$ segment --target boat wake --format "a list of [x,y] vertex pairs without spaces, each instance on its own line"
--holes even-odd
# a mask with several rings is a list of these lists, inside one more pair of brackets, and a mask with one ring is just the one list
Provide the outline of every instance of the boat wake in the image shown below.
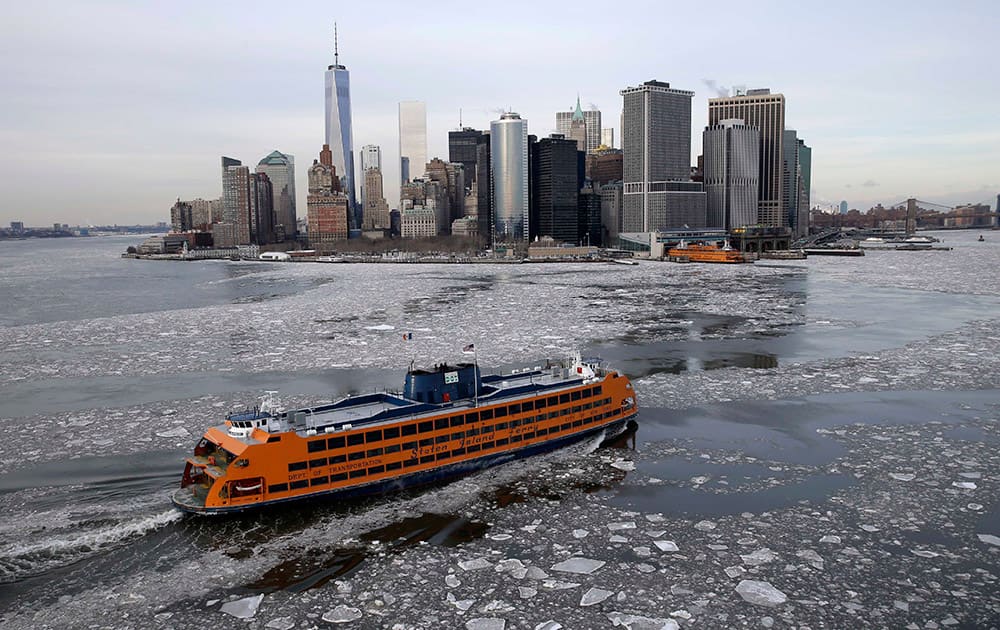
[[79,523],[72,529],[59,529],[47,537],[37,538],[37,534],[46,534],[48,530],[31,528],[24,532],[31,536],[31,542],[24,541],[0,545],[0,583],[8,583],[44,573],[53,569],[75,563],[82,559],[118,546],[122,542],[147,534],[184,517],[178,510],[170,509],[155,514],[108,524],[107,519],[96,520],[94,529],[75,534],[74,529],[87,526],[87,522]]

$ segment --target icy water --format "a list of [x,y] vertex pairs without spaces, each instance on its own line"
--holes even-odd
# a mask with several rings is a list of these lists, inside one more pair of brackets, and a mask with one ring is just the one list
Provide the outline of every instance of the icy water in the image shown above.
[[[1000,617],[1000,232],[939,232],[952,252],[872,252],[860,259],[823,258],[732,267],[646,263],[638,265],[331,265],[121,260],[119,255],[134,237],[0,242],[0,625],[5,628],[292,627],[441,628],[913,627],[997,627]],[[206,425],[271,388],[289,405],[335,399],[349,393],[399,387],[407,364],[460,359],[460,347],[473,341],[482,365],[506,369],[572,353],[599,354],[633,378],[642,408],[637,427],[610,446],[592,442],[420,491],[364,502],[309,505],[236,518],[184,518],[168,504],[185,456]]]

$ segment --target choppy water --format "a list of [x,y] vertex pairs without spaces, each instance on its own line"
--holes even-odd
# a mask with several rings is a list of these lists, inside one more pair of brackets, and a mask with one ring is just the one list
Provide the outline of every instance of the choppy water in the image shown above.
[[[323,265],[216,262],[184,263],[124,260],[117,257],[131,241],[119,238],[0,242],[0,489],[0,620],[12,627],[75,626],[144,627],[155,621],[183,626],[207,615],[216,625],[244,624],[204,602],[266,593],[262,614],[303,621],[316,606],[352,605],[366,612],[364,627],[461,625],[473,617],[498,616],[520,626],[554,617],[567,596],[559,588],[509,608],[457,609],[441,593],[382,616],[344,583],[366,584],[391,566],[444,580],[446,558],[480,556],[494,546],[540,565],[555,550],[588,541],[553,526],[550,551],[506,535],[532,526],[534,516],[578,510],[575,528],[602,528],[608,513],[655,515],[673,524],[803,510],[868,509],[882,501],[860,466],[902,467],[932,458],[920,438],[939,445],[937,454],[974,446],[995,449],[1000,360],[1000,279],[1000,236],[978,244],[976,232],[942,233],[952,252],[872,252],[860,259],[823,259],[732,267],[644,263],[636,267],[591,264],[494,266]],[[408,363],[453,360],[469,342],[476,342],[481,364],[506,368],[571,353],[599,354],[633,378],[642,408],[638,430],[615,448],[594,451],[591,444],[408,495],[344,505],[328,504],[228,519],[183,518],[168,505],[185,456],[207,423],[266,389],[279,389],[286,404],[333,399],[351,392],[398,387]],[[968,527],[998,536],[998,471],[981,458],[967,503],[980,505]],[[953,607],[960,623],[993,618],[993,595],[982,594]],[[967,539],[910,524],[905,539],[958,550]],[[573,603],[567,627],[587,625],[616,611]],[[737,598],[699,607],[730,625],[746,604]],[[621,597],[616,608],[650,616],[666,602]],[[837,621],[849,608],[796,613],[800,622]],[[635,562],[634,544],[607,550],[621,568]],[[952,487],[928,471],[924,488]],[[796,538],[777,529],[772,548]],[[471,581],[480,590],[498,587],[496,579]],[[940,502],[918,493],[905,500]],[[696,560],[686,575],[705,570]]]

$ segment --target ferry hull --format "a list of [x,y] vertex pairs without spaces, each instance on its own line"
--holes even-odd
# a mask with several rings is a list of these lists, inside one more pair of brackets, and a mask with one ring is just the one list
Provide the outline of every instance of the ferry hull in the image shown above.
[[606,439],[612,439],[625,431],[629,422],[634,421],[638,415],[634,412],[607,424],[518,449],[489,454],[475,459],[462,461],[432,469],[413,472],[408,474],[354,486],[314,492],[302,495],[266,500],[250,504],[210,507],[191,505],[182,499],[183,489],[176,491],[171,499],[174,506],[185,512],[193,514],[215,515],[245,513],[280,504],[285,505],[334,499],[353,499],[387,494],[414,487],[422,486],[463,476],[481,470],[513,461],[553,451],[598,435],[602,432],[606,433]]

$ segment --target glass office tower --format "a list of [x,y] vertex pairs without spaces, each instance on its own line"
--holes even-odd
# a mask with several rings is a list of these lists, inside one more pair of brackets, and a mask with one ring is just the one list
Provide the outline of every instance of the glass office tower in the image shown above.
[[356,201],[354,168],[352,121],[351,111],[349,70],[339,63],[339,56],[335,46],[335,63],[329,66],[325,74],[325,139],[332,152],[332,160],[341,183],[341,188],[348,196],[350,209],[351,227],[360,226],[359,207]]
[[529,232],[528,212],[529,208],[529,186],[528,173],[529,169],[527,121],[521,119],[517,113],[510,112],[502,114],[500,120],[491,122],[490,140],[491,164],[493,176],[493,203],[494,219],[493,226],[495,242],[527,241]]

